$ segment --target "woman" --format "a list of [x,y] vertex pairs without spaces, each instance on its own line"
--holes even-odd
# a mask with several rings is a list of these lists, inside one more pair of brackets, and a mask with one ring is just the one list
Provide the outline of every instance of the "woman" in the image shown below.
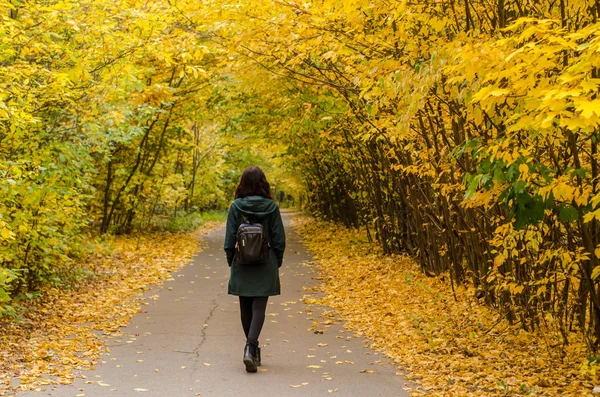
[[[263,171],[259,167],[251,166],[244,171],[235,193],[235,200],[231,206],[228,214],[224,247],[231,271],[228,287],[228,294],[239,296],[242,327],[246,336],[246,342],[243,359],[247,372],[257,372],[257,366],[261,366],[261,357],[258,338],[264,323],[268,297],[280,294],[279,268],[282,264],[285,247],[285,233],[279,209],[271,197],[270,186]],[[235,253],[236,249],[237,232],[244,219],[249,220],[254,223],[259,223],[263,226],[264,234],[269,242],[267,263],[249,265],[238,263]]]

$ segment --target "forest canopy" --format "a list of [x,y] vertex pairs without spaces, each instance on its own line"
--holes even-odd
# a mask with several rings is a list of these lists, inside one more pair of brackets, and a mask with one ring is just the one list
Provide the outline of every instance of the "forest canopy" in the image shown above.
[[0,307],[7,307],[16,293],[35,289],[38,282],[58,282],[84,248],[87,236],[103,233],[145,232],[157,217],[176,217],[184,212],[226,207],[242,168],[255,163],[265,167],[279,198],[301,200],[313,214],[348,225],[364,227],[386,253],[407,253],[417,258],[426,275],[448,274],[453,286],[467,283],[476,286],[482,299],[503,313],[508,321],[529,330],[551,321],[567,343],[574,329],[593,351],[600,342],[600,301],[597,277],[600,273],[598,164],[600,5],[596,0],[403,1],[193,1],[189,0],[43,1],[0,0],[0,242]]

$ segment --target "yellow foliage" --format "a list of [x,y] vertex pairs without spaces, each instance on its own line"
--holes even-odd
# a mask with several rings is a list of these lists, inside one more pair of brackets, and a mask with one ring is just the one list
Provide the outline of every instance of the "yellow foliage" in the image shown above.
[[[354,231],[341,226],[305,218],[295,225],[303,240],[316,257],[318,270],[324,280],[321,288],[324,298],[311,301],[332,307],[346,320],[345,325],[357,334],[373,340],[372,347],[384,352],[399,365],[409,379],[419,383],[410,395],[463,396],[533,395],[554,396],[581,396],[591,394],[591,388],[597,383],[596,366],[584,359],[586,347],[582,341],[563,346],[556,319],[547,315],[545,327],[533,332],[525,332],[517,326],[510,326],[502,315],[491,309],[476,298],[476,291],[473,287],[457,286],[451,289],[445,273],[435,277],[425,276],[413,260],[403,255],[383,255],[366,237],[364,231]],[[512,293],[518,294],[524,287],[511,282]]]

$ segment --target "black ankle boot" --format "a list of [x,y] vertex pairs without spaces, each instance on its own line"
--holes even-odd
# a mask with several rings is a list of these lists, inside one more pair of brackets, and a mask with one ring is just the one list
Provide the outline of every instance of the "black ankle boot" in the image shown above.
[[256,350],[256,364],[257,366],[261,366],[261,351],[260,347],[257,347]]
[[248,342],[245,346],[244,352],[243,361],[246,367],[246,372],[253,373],[257,372],[256,351],[256,347],[249,343]]

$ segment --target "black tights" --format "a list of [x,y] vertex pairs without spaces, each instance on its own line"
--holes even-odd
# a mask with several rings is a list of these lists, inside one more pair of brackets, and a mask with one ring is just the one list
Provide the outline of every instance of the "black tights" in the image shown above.
[[258,346],[258,339],[264,323],[268,296],[262,297],[246,297],[240,296],[239,299],[242,325],[248,342],[256,347]]

